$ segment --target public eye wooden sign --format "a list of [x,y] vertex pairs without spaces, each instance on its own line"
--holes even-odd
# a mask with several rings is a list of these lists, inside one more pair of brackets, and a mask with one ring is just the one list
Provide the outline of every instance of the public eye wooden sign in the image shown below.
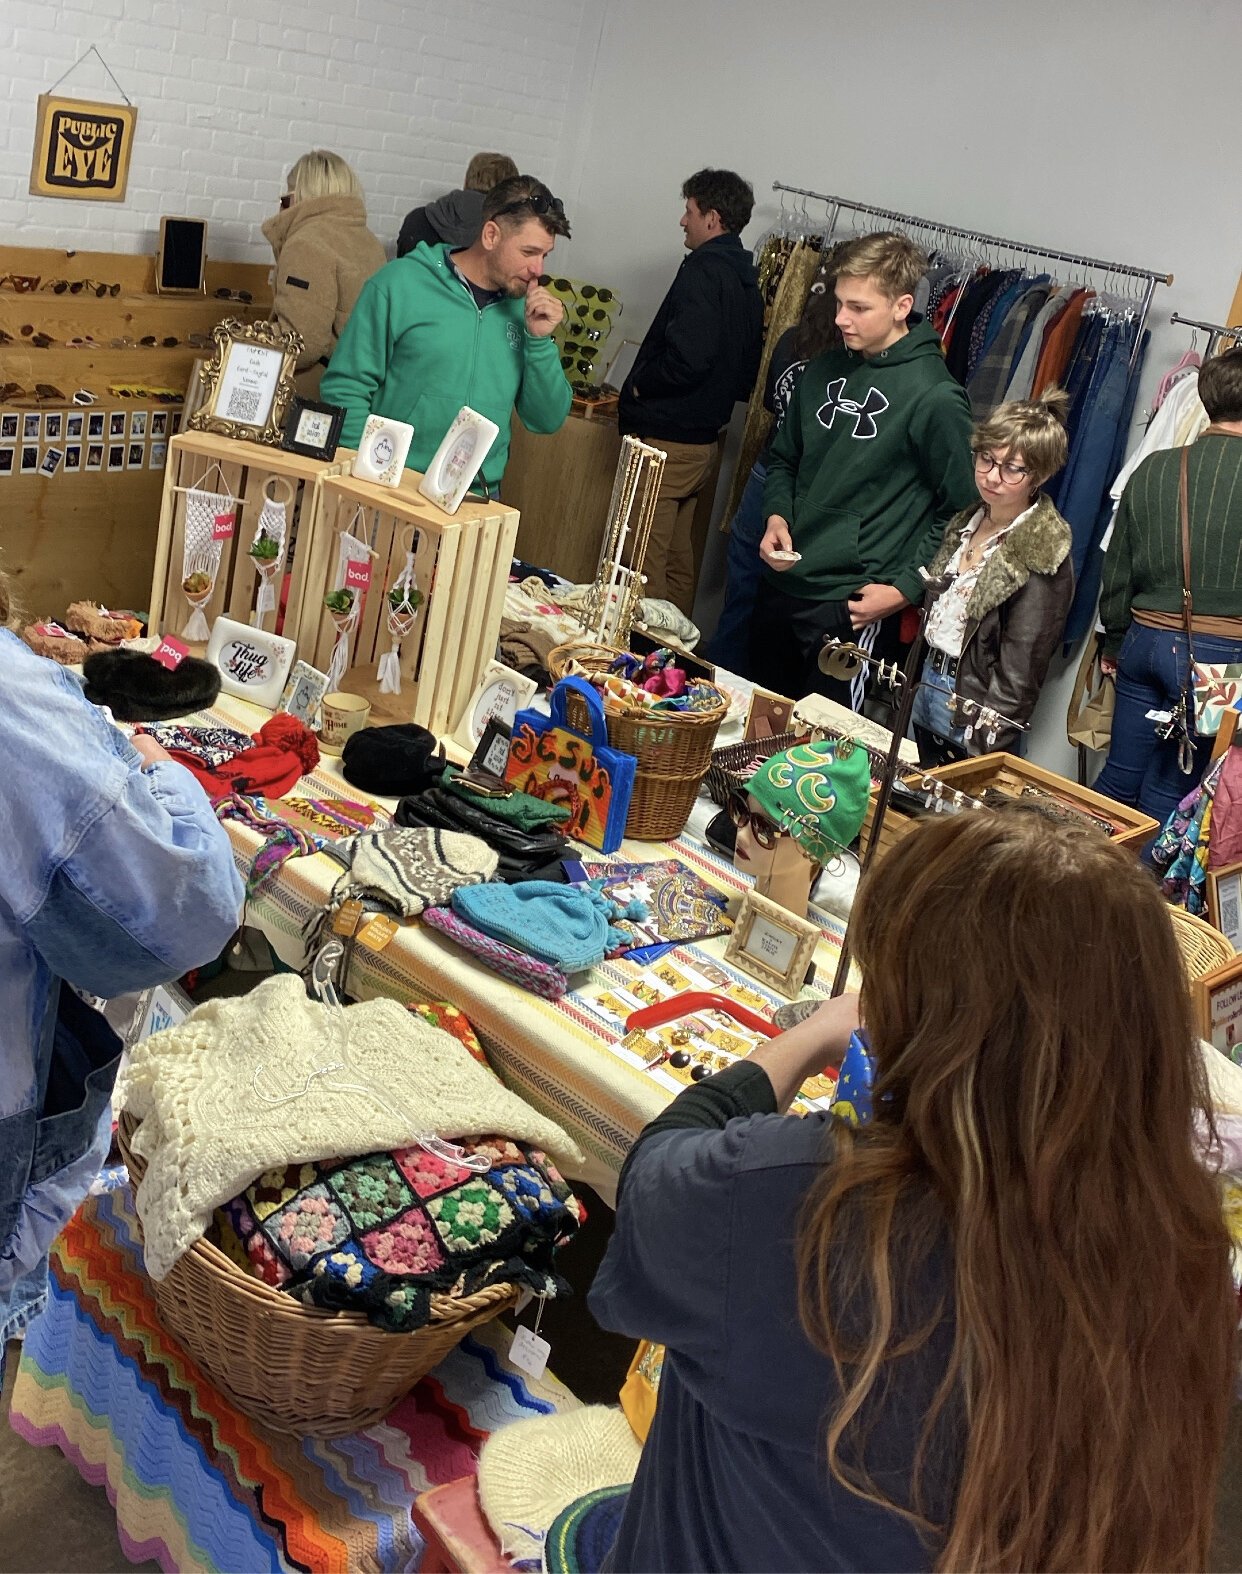
[[35,142],[30,184],[31,195],[104,201],[124,200],[137,112],[135,106],[70,100],[42,93],[38,100]]

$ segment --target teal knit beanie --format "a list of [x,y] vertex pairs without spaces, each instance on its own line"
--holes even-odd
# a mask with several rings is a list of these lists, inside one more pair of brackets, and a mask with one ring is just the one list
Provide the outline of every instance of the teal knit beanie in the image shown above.
[[455,890],[451,899],[454,912],[481,932],[571,974],[594,967],[611,951],[636,944],[632,933],[613,927],[611,919],[630,916],[646,917],[646,908],[638,903],[641,913],[617,906],[592,886],[529,880],[512,884],[487,884]]
[[861,830],[870,794],[870,772],[868,750],[846,738],[808,742],[794,746],[768,759],[746,785],[746,789],[774,823],[793,837],[812,860],[826,864],[838,848],[849,847]]

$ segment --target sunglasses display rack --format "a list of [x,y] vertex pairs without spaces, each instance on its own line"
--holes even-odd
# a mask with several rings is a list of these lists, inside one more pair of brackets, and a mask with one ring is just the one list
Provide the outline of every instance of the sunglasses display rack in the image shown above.
[[565,317],[553,334],[568,379],[577,392],[589,395],[601,383],[608,360],[605,350],[623,306],[620,300],[610,288],[555,275],[545,275],[541,283],[565,306]]
[[[340,631],[322,598],[336,587],[341,532],[350,532],[371,547],[370,583],[362,593],[361,612],[348,634],[349,664],[340,688],[369,699],[375,714],[388,721],[415,722],[443,735],[456,727],[496,648],[508,575],[517,540],[518,513],[502,503],[464,502],[453,517],[444,513],[417,490],[421,475],[408,469],[395,489],[343,474],[331,474],[322,481],[322,502],[308,555],[298,655],[322,672],[328,669]],[[400,693],[381,692],[377,668],[394,641],[387,618],[388,592],[405,565],[408,552],[413,552],[414,582],[423,595],[400,642]]]
[[[154,256],[0,245],[0,493],[9,532],[23,543],[21,563],[23,602],[36,618],[76,599],[95,599],[116,607],[146,607],[168,444],[180,427],[184,396],[196,360],[210,351],[212,326],[226,314],[262,319],[271,306],[266,267],[239,263],[209,263],[205,295],[172,297],[156,295]],[[216,298],[221,288],[251,296],[249,303]]]
[[223,518],[233,517],[222,540],[213,593],[201,609],[209,625],[221,614],[239,623],[252,623],[261,577],[249,550],[273,478],[288,483],[279,495],[292,494],[286,513],[286,553],[292,559],[284,620],[277,629],[275,612],[263,617],[263,626],[295,641],[304,659],[318,632],[318,608],[307,606],[308,584],[321,511],[323,481],[346,470],[353,454],[341,449],[334,461],[322,461],[252,443],[196,431],[182,433],[170,442],[160,505],[154,572],[148,593],[151,630],[180,635],[195,604],[185,594],[186,524],[190,492],[210,492],[231,501],[220,504]]

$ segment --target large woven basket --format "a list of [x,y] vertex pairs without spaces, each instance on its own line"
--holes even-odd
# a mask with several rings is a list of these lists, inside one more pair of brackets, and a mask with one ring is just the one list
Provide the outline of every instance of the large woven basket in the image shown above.
[[[684,828],[711,762],[714,741],[728,709],[728,699],[718,691],[720,703],[707,711],[626,716],[610,714],[606,717],[609,741],[613,748],[636,757],[635,781],[626,822],[626,836],[639,840],[665,841],[678,836]],[[605,672],[621,652],[609,646],[588,643],[560,645],[549,652],[548,669],[555,681],[564,676],[572,659],[588,672]],[[565,712],[573,728],[589,732],[587,709],[581,697],[569,695]]]
[[[410,1388],[452,1351],[470,1329],[497,1316],[517,1301],[517,1290],[510,1284],[495,1285],[462,1299],[432,1295],[430,1324],[414,1333],[396,1334],[374,1327],[361,1313],[333,1312],[306,1305],[247,1274],[208,1240],[200,1238],[152,1288],[161,1321],[240,1411],[276,1431],[327,1437],[348,1434],[381,1420]],[[134,1193],[147,1167],[130,1146],[137,1122],[128,1112],[121,1113],[117,1138]]]
[[1179,907],[1170,907],[1170,916],[1189,980],[1193,982],[1232,958],[1237,953],[1229,939],[1205,921]]

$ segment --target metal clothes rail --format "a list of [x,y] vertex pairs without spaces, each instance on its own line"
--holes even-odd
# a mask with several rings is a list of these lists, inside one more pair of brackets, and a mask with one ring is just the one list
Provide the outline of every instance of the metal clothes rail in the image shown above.
[[1171,324],[1187,326],[1207,332],[1209,336],[1205,354],[1205,359],[1211,356],[1222,338],[1233,339],[1235,346],[1242,342],[1242,326],[1231,327],[1183,317],[1174,311],[1169,318]]
[[1138,328],[1131,356],[1131,366],[1137,359],[1144,329],[1156,286],[1160,284],[1171,286],[1175,280],[1172,274],[1105,260],[1005,238],[872,204],[774,181],[772,190],[824,203],[831,211],[827,231],[832,232],[842,210],[884,219],[898,225],[917,228],[1036,258],[1063,262],[1121,277],[1128,277],[1146,281],[1137,311]]

